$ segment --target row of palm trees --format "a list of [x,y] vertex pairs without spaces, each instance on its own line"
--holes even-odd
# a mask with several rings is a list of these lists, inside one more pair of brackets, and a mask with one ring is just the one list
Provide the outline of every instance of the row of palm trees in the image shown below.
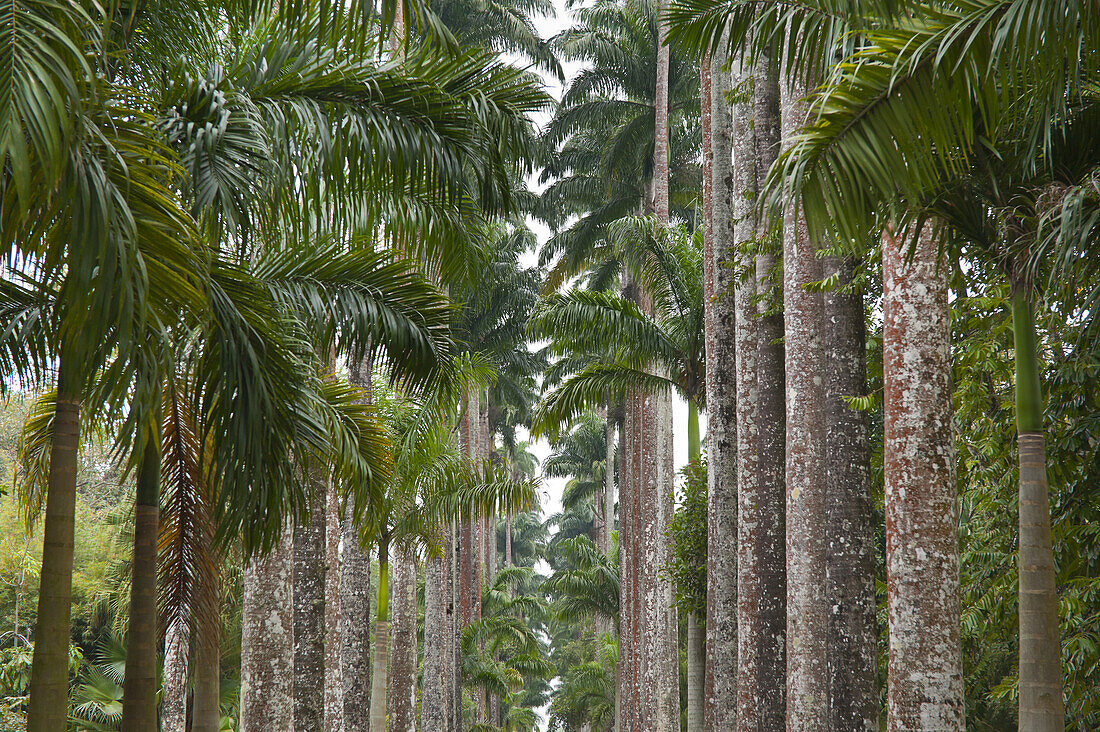
[[[579,24],[553,41],[566,57],[587,60],[548,127],[547,216],[556,229],[543,251],[551,288],[582,274],[582,288],[546,298],[533,322],[535,337],[551,338],[558,360],[535,425],[553,434],[588,410],[621,404],[620,503],[619,729],[671,729],[676,723],[665,697],[675,645],[661,541],[669,516],[668,411],[660,396],[671,388],[708,411],[709,524],[705,727],[876,728],[879,715],[868,409],[878,400],[867,392],[863,284],[880,254],[883,280],[887,603],[890,621],[887,723],[892,729],[962,729],[964,720],[955,467],[951,396],[948,279],[958,260],[988,260],[1003,271],[1013,291],[1020,496],[1020,725],[1028,729],[1063,728],[1062,677],[1034,312],[1037,302],[1071,301],[1092,271],[1094,145],[1095,13],[1059,2],[866,2],[778,4],[681,0],[666,11],[647,3],[598,2],[578,12]],[[678,246],[666,244],[667,200],[693,200],[692,154],[677,158],[677,141],[692,137],[695,105],[702,107],[702,213],[680,209],[680,222],[703,230],[701,294],[662,268]],[[697,295],[706,349],[682,319]],[[651,232],[628,219],[638,213],[652,215]]]
[[[531,142],[528,114],[546,103],[535,79],[480,50],[457,50],[446,34],[427,31],[396,61],[380,53],[396,12],[406,27],[434,16],[419,8],[338,8],[306,3],[284,8],[259,4],[100,6],[30,1],[5,7],[6,49],[2,119],[4,256],[3,384],[53,385],[25,442],[27,504],[44,505],[45,540],[27,728],[59,730],[68,718],[68,649],[76,459],[82,431],[97,425],[116,437],[118,453],[136,476],[134,548],[122,727],[157,729],[157,619],[197,643],[193,729],[217,729],[217,570],[220,554],[238,540],[247,558],[271,552],[294,525],[295,574],[317,578],[324,561],[323,509],[329,490],[345,508],[355,545],[376,543],[382,560],[377,626],[388,622],[386,555],[420,537],[433,554],[442,551],[431,530],[446,518],[527,506],[532,488],[460,468],[440,418],[471,378],[450,336],[449,300],[411,258],[423,258],[434,276],[458,284],[482,255],[476,244],[490,217],[513,207],[512,181]],[[368,402],[365,392],[332,379],[335,359],[371,359],[415,398],[424,417],[403,431]],[[319,729],[325,710],[294,688],[294,718]],[[297,631],[296,674],[306,672],[319,635]],[[375,654],[375,679],[385,689],[386,654]],[[296,582],[298,595],[325,591],[322,583]],[[213,665],[213,702],[201,691]],[[162,485],[169,510],[161,522]],[[320,535],[322,553],[306,545]]]

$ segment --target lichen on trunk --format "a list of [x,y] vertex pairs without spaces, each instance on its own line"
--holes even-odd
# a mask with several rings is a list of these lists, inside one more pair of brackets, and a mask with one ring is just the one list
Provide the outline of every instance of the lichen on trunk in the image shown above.
[[890,635],[887,707],[887,728],[900,731],[932,730],[959,731],[965,729],[961,646],[957,492],[951,406],[949,330],[946,266],[939,262],[937,245],[928,224],[914,239],[910,252],[901,238],[888,231],[883,235],[883,348],[885,415],[885,492],[887,591]]

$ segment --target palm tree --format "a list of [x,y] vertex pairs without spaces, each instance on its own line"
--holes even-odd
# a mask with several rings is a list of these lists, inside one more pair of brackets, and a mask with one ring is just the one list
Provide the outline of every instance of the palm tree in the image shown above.
[[[843,195],[843,219],[836,223],[842,232],[866,231],[872,218],[920,215],[930,197],[946,194],[928,210],[966,209],[967,196],[952,190],[952,182],[967,171],[989,167],[986,148],[974,144],[975,134],[999,147],[1023,129],[1048,129],[1025,144],[1024,170],[1041,169],[1065,138],[1049,132],[1050,121],[1066,118],[1066,106],[1083,98],[1076,70],[1096,42],[1091,35],[1083,43],[1034,45],[1034,23],[1049,23],[1076,39],[1098,20],[1093,9],[1064,16],[1049,3],[1029,7],[1028,22],[1013,22],[1012,3],[982,3],[971,6],[920,7],[920,23],[868,34],[869,42],[852,58],[875,58],[875,68],[859,70],[846,64],[821,95],[820,107],[837,104],[784,161],[788,182],[818,219],[825,209],[837,212]],[[1017,324],[1017,411],[1021,448],[1020,480],[1021,506],[1037,506],[1035,516],[1021,510],[1021,565],[1036,568],[1020,575],[1021,661],[1020,722],[1024,725],[1063,725],[1055,594],[1045,479],[1036,459],[1038,440],[1028,433],[1041,431],[1036,359],[1031,358],[1034,326],[1029,285],[1009,256],[1006,268],[1014,286],[1013,314]],[[869,166],[862,163],[825,183],[821,174],[853,150],[886,150],[887,116],[919,129],[920,145],[903,144]],[[948,80],[941,63],[971,71]],[[861,122],[842,131],[837,126],[856,118]],[[893,77],[892,70],[908,69],[902,77]],[[1042,640],[1024,644],[1024,636]],[[849,94],[847,101],[836,104],[842,94]]]
[[[627,220],[618,223],[614,237],[642,243],[641,252],[622,255],[632,266],[638,284],[652,294],[653,315],[645,314],[635,302],[618,294],[581,290],[544,297],[531,320],[530,333],[535,338],[552,338],[551,354],[570,357],[583,356],[589,363],[563,379],[539,407],[535,428],[553,433],[556,425],[570,424],[582,414],[585,407],[596,407],[635,384],[646,391],[667,393],[674,388],[689,404],[689,451],[697,458],[699,449],[698,412],[704,403],[705,365],[702,330],[703,308],[701,237],[689,235],[683,228],[659,229],[648,219]],[[656,364],[658,373],[648,371]]]
[[[504,569],[483,589],[482,616],[462,630],[463,684],[476,689],[479,696],[490,695],[505,701],[506,715],[523,700],[517,697],[517,692],[535,680],[549,680],[554,670],[547,660],[544,645],[527,619],[542,614],[541,602],[531,593],[533,568],[513,566]],[[489,725],[494,727],[498,720],[490,718]],[[510,714],[517,722],[519,715]]]
[[410,410],[395,403],[391,417],[395,430],[394,477],[372,514],[366,516],[359,541],[377,546],[379,566],[374,666],[370,717],[372,732],[384,732],[386,725],[387,691],[389,660],[389,558],[391,550],[410,550],[420,543],[434,553],[439,553],[439,536],[446,521],[458,517],[469,518],[483,516],[496,509],[523,510],[535,500],[531,484],[502,481],[490,475],[476,476],[472,466],[459,452],[451,437],[451,427],[428,412]]

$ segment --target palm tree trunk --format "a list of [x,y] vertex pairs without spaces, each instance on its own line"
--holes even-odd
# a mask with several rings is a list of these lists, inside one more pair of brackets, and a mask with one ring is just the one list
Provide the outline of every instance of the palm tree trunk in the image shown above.
[[[787,726],[791,732],[824,732],[828,727],[827,642],[828,614],[823,580],[826,572],[824,533],[825,508],[824,453],[824,355],[821,334],[823,319],[823,295],[806,289],[809,284],[822,280],[822,267],[814,245],[810,242],[801,209],[792,205],[784,216],[784,296],[787,414],[786,428],[787,548]],[[782,86],[782,120],[784,141],[790,141],[800,128],[805,117],[807,88],[794,78]]]
[[[743,729],[756,729],[758,725],[757,704],[757,665],[759,638],[759,613],[758,520],[759,486],[757,466],[757,366],[756,278],[754,270],[737,281],[734,296],[735,319],[736,417],[736,468],[737,526],[736,532],[737,602],[736,639],[737,643],[736,716],[738,726]],[[757,153],[754,129],[754,104],[751,96],[741,95],[734,104],[732,112],[733,166],[733,217],[735,242],[752,241],[758,229],[753,209],[757,198]],[[733,62],[732,84],[735,89],[753,83],[753,69],[747,57]],[[739,256],[738,266],[748,270],[752,255]]]
[[[757,318],[757,474],[759,502],[757,536],[758,590],[757,711],[760,730],[784,729],[786,717],[786,620],[787,616],[785,447],[786,423],[784,336],[784,318],[782,310],[782,288],[776,282],[777,252],[766,250],[756,255],[755,270],[758,291]],[[757,180],[762,180],[778,154],[780,139],[780,99],[777,63],[765,56],[757,59],[754,68],[754,135],[756,139]],[[768,242],[773,222],[765,217],[758,222],[757,239]]]
[[606,556],[610,557],[612,550],[612,534],[615,529],[615,428],[610,408],[609,408],[605,425],[605,469],[603,487],[603,503],[602,510],[603,516],[604,532],[602,536],[603,542],[601,549]]
[[957,502],[950,379],[949,316],[945,265],[939,263],[937,245],[926,226],[909,250],[889,231],[883,237],[883,324],[884,342],[886,555],[890,653],[888,676],[887,723],[889,730],[964,730],[964,702],[960,637],[960,610]]
[[704,263],[706,364],[708,480],[708,528],[705,691],[704,728],[710,732],[736,728],[737,642],[737,587],[736,412],[735,306],[731,298],[717,296],[730,290],[735,255],[732,221],[733,172],[731,163],[732,121],[727,96],[732,82],[720,54],[710,59],[710,175],[705,177],[708,187],[710,233],[705,240]]
[[512,564],[512,518],[510,515],[506,517],[505,524],[505,565],[510,567]]
[[447,686],[449,706],[449,714],[448,729],[460,732],[463,726],[462,711],[463,694],[462,689],[462,673],[460,639],[462,619],[459,613],[460,592],[459,562],[460,558],[459,533],[457,526],[452,526],[450,539],[452,549],[449,576],[447,587],[448,597],[448,617],[446,641],[447,645]]
[[341,585],[341,573],[339,547],[341,538],[341,528],[339,502],[335,484],[329,484],[326,499],[326,546],[325,557],[326,567],[325,578],[326,610],[325,625],[325,684],[324,711],[326,732],[343,732],[343,706],[342,651],[343,623],[340,591]]
[[157,571],[157,539],[159,532],[159,493],[161,456],[159,435],[160,419],[157,409],[155,433],[147,437],[136,481],[134,551],[132,563],[131,596],[123,697],[122,728],[136,732],[156,732],[158,726],[157,709],[157,635],[156,627]]
[[186,622],[174,622],[166,633],[164,662],[162,698],[163,702],[162,715],[162,732],[187,732],[186,719],[189,643],[190,632]]
[[325,725],[324,715],[325,679],[325,592],[326,508],[327,482],[313,465],[306,468],[309,494],[309,522],[296,527],[294,542],[294,720],[295,732],[323,732]]
[[703,686],[704,646],[704,634],[694,614],[689,614],[687,625],[687,696],[686,723],[685,732],[703,732]]
[[636,394],[634,390],[627,390],[624,400],[624,425],[622,434],[623,450],[623,470],[620,482],[620,546],[619,550],[620,600],[620,620],[619,697],[622,701],[619,720],[621,729],[630,732],[635,729],[637,700],[636,693],[636,667],[637,651],[635,627],[636,614],[635,601],[636,596],[634,579],[637,493],[636,478],[638,468],[635,448],[637,424],[635,420],[636,404]]
[[[371,616],[371,559],[361,547],[352,511],[348,508],[342,523],[343,541],[340,578],[341,642],[341,671],[343,691],[343,722],[345,732],[368,732],[369,722],[371,661],[370,652]],[[371,387],[371,358],[349,361],[349,380],[353,385],[367,390],[368,401]]]
[[421,729],[427,732],[431,730],[446,730],[446,716],[444,708],[444,689],[443,682],[444,662],[443,625],[445,621],[443,584],[446,561],[443,557],[429,557],[425,564],[424,653],[421,710]]
[[293,611],[293,529],[288,524],[283,530],[280,542],[267,557],[254,557],[245,564],[243,587],[240,715],[239,732],[294,732],[293,695],[294,662]]
[[843,397],[863,396],[866,392],[866,366],[863,295],[845,290],[854,278],[856,261],[850,257],[824,259],[823,276],[837,276],[837,286],[824,296],[825,327],[824,331],[826,411],[826,515],[825,529],[827,549],[826,592],[830,612],[828,647],[830,729],[874,732],[879,729],[879,698],[877,688],[877,644],[874,575],[874,543],[869,467],[869,426],[866,412],[850,408]]
[[417,667],[417,616],[416,599],[417,569],[414,555],[406,552],[398,552],[392,563],[393,582],[392,587],[391,666],[389,677],[390,691],[388,700],[389,728],[391,732],[415,732],[415,706]]
[[1016,372],[1016,398],[1020,480],[1019,493],[1019,713],[1020,729],[1039,732],[1060,731],[1064,729],[1060,638],[1058,623],[1058,601],[1055,578],[1042,415],[1042,402],[1034,316],[1026,285],[1018,282],[1013,285],[1012,305]]
[[27,728],[29,732],[54,732],[65,728],[68,716],[68,670],[77,470],[79,442],[79,396],[76,385],[75,372],[78,365],[62,347],[57,380],[57,394],[54,413],[44,528],[44,538],[33,655]]
[[[656,694],[652,729],[658,732],[671,732],[679,729],[678,635],[672,583],[662,570],[668,564],[669,546],[666,536],[674,507],[673,495],[675,476],[671,395],[661,394],[648,398],[654,421],[651,428],[653,443],[651,455],[656,461],[647,477],[643,521],[644,535],[660,539],[647,542],[644,548],[644,577],[646,620],[646,658],[643,664],[649,684],[647,692]],[[667,226],[669,219],[669,161],[668,108],[670,49],[666,42],[663,15],[665,0],[658,0],[657,59],[655,99],[654,192],[654,211],[659,223]]]
[[[220,629],[220,616],[217,621],[208,630],[210,636],[198,639],[196,650],[192,718],[191,732],[217,732],[221,729],[220,698],[220,658],[221,654]],[[215,597],[219,597],[221,592],[216,592]]]
[[386,732],[388,679],[390,646],[389,599],[389,569],[388,548],[386,540],[382,539],[379,544],[379,578],[377,602],[377,615],[375,623],[374,662],[372,677],[370,713],[370,732]]

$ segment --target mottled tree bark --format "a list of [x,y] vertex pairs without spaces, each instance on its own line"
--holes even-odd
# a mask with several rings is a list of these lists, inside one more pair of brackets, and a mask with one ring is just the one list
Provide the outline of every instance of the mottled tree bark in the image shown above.
[[624,469],[620,484],[620,561],[619,565],[620,581],[620,652],[619,697],[621,701],[620,730],[633,731],[637,722],[637,643],[636,620],[637,616],[635,583],[637,494],[636,477],[639,466],[637,451],[637,395],[635,390],[628,389],[624,399],[624,427],[623,431],[624,459]]
[[[480,546],[476,520],[461,522],[457,550],[459,569],[458,597],[461,627],[466,625],[476,617],[480,603],[480,583],[479,579],[480,559]],[[465,456],[472,460],[477,460],[480,428],[479,411],[479,396],[476,390],[470,390],[465,398],[465,406],[459,424],[459,436],[460,448]]]
[[326,732],[343,732],[343,703],[342,654],[343,625],[341,609],[341,579],[339,550],[341,538],[341,529],[339,501],[335,485],[330,484],[327,491],[326,520],[326,568],[325,575],[326,611],[325,678],[324,713]]
[[175,622],[166,631],[163,675],[161,722],[163,732],[186,732],[186,712],[189,646],[190,632],[186,622]]
[[[673,513],[675,475],[671,397],[668,393],[647,397],[653,422],[647,426],[646,437],[652,434],[652,459],[655,464],[647,471],[645,499],[642,515],[644,536],[649,537],[644,548],[643,564],[646,620],[643,669],[646,673],[646,692],[655,695],[653,723],[650,728],[659,732],[679,731],[678,635],[672,583],[664,571],[669,559],[668,527]],[[658,0],[659,15],[655,99],[654,191],[653,206],[658,223],[666,226],[669,221],[668,105],[670,50],[666,42],[663,16],[664,0]]]
[[327,483],[315,466],[310,466],[307,470],[309,498],[309,522],[296,526],[294,541],[294,721],[295,732],[322,732],[324,728],[325,644],[325,588],[326,510]]
[[[757,343],[755,263],[751,254],[736,254],[737,275],[734,298],[735,318],[736,417],[737,583],[737,726],[742,729],[758,728],[757,702],[757,664],[759,637],[758,503],[757,444]],[[735,246],[750,245],[757,232],[755,211],[758,189],[753,96],[741,92],[733,106],[733,213]],[[732,81],[734,89],[742,89],[753,83],[753,68],[745,57],[733,62]]]
[[[367,732],[369,724],[371,664],[370,647],[371,619],[371,561],[369,555],[361,548],[351,506],[346,509],[342,525],[343,544],[341,554],[340,588],[341,642],[341,662],[343,721],[345,732]],[[349,379],[352,385],[370,390],[371,363],[369,358],[349,361]]]
[[937,246],[927,226],[919,235],[907,261],[905,244],[888,232],[883,239],[883,324],[884,342],[886,555],[890,630],[887,717],[889,730],[955,731],[964,729],[964,702],[960,640],[959,558],[957,524],[957,504],[950,379],[949,316],[945,265],[939,264]]
[[444,705],[444,647],[443,643],[445,615],[443,605],[444,593],[443,589],[445,562],[444,557],[429,557],[425,565],[424,652],[420,727],[426,732],[433,730],[446,730],[446,717]]
[[704,727],[710,732],[736,728],[737,632],[736,367],[736,315],[734,298],[730,296],[736,253],[733,245],[731,135],[732,119],[727,97],[732,81],[719,56],[711,59],[711,89],[710,98],[711,132],[709,190],[711,233],[705,240],[704,261],[706,364],[708,481],[708,530],[705,694]]
[[[787,725],[789,732],[824,732],[828,727],[827,641],[828,615],[824,585],[826,567],[824,527],[825,515],[824,447],[824,356],[821,335],[823,320],[823,294],[806,290],[807,285],[822,280],[822,267],[814,244],[809,239],[804,218],[798,206],[789,206],[784,216],[784,298],[787,419],[786,423],[787,555]],[[782,87],[782,121],[784,141],[790,141],[800,128],[806,115],[806,87],[793,78]]]
[[289,525],[284,531],[279,545],[266,557],[252,559],[245,565],[243,586],[240,717],[239,732],[294,732],[293,695],[294,640],[293,635],[293,533]]
[[[759,598],[757,672],[757,711],[761,730],[784,729],[786,716],[786,505],[785,470],[786,408],[785,404],[784,319],[781,306],[783,288],[771,280],[778,263],[775,249],[770,245],[773,223],[769,218],[758,221],[757,237],[764,245],[755,262],[758,293],[757,314],[757,416],[758,420],[757,473],[759,502],[758,521],[758,550]],[[762,180],[778,153],[780,138],[780,100],[777,65],[768,57],[760,57],[755,63],[753,89],[754,121],[757,155],[757,180]]]
[[834,730],[875,732],[879,727],[876,654],[877,650],[874,580],[874,544],[869,469],[869,427],[866,412],[849,407],[844,398],[866,395],[866,361],[863,299],[861,293],[847,291],[853,280],[856,262],[850,257],[824,259],[823,275],[837,277],[837,287],[824,294],[825,327],[824,332],[826,409],[826,535],[827,551],[826,590],[829,613],[828,655],[830,728]]
[[393,561],[390,690],[388,699],[389,721],[389,732],[415,732],[415,707],[417,668],[417,621],[416,592],[417,574],[415,556],[406,552],[397,552]]
[[449,729],[460,732],[463,726],[462,705],[463,700],[460,637],[463,624],[459,609],[460,600],[459,593],[461,585],[459,574],[460,552],[458,527],[451,527],[451,539],[452,557],[447,588],[449,596],[447,634],[446,639],[448,650],[447,683],[449,706]]

